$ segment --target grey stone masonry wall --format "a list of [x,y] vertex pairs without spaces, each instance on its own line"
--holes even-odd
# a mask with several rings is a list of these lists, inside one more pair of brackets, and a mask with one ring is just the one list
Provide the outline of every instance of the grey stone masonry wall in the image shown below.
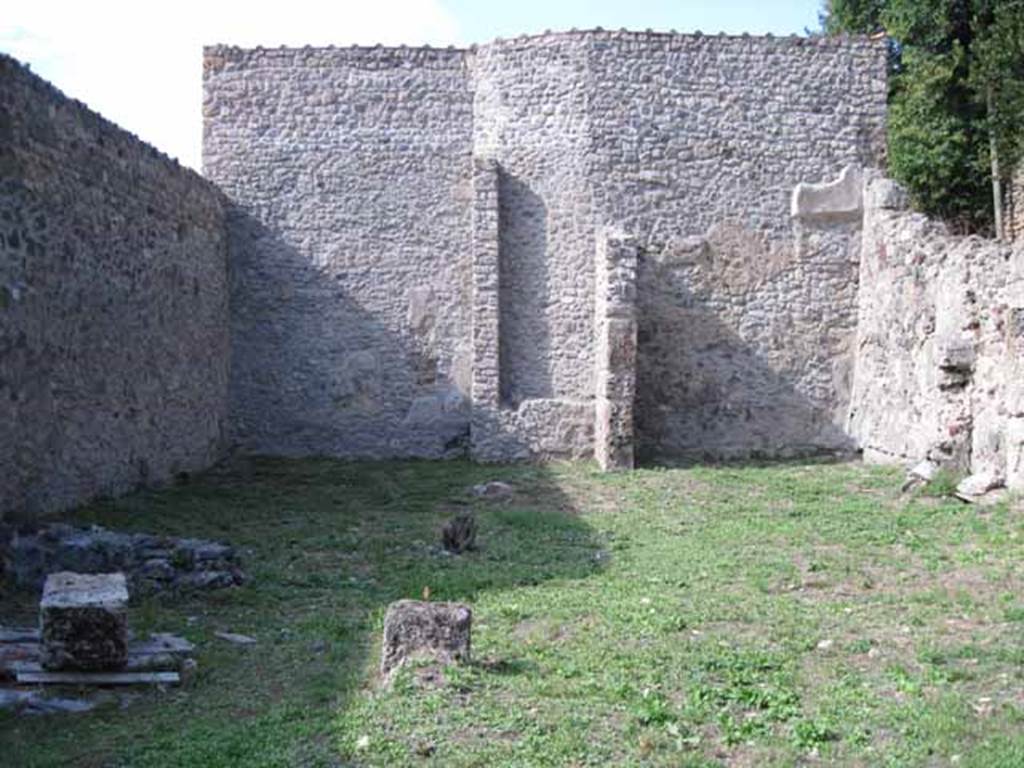
[[634,439],[634,404],[636,392],[636,356],[637,334],[636,303],[636,280],[638,249],[634,240],[614,234],[606,234],[598,239],[596,252],[595,283],[596,365],[596,389],[594,453],[599,466],[605,470],[633,469],[635,460]]
[[497,459],[593,455],[594,372],[593,277],[594,225],[590,210],[590,190],[586,170],[589,145],[586,58],[588,39],[585,35],[556,35],[496,42],[467,53],[474,95],[473,140],[475,154],[495,162],[498,166],[500,378],[500,408],[473,422],[485,433],[474,437],[476,459]]
[[209,466],[219,455],[226,420],[228,355],[227,269],[222,197],[209,183],[61,93],[10,58],[0,54],[0,513],[31,516],[72,506],[99,494],[114,494]]
[[907,211],[905,194],[893,182],[875,177],[866,185],[864,234],[860,271],[860,310],[857,363],[850,421],[851,433],[861,442],[866,460],[911,464],[927,459],[941,467],[986,478],[986,484],[1024,487],[1024,249],[977,237],[952,237],[943,225]]
[[485,460],[490,457],[499,458],[503,455],[503,447],[498,430],[501,402],[500,358],[499,221],[498,195],[499,185],[498,167],[495,161],[478,159],[474,163],[473,187],[474,191],[472,255],[472,325],[471,452],[475,457]]
[[639,330],[636,419],[638,452],[647,459],[780,456],[855,448],[845,429],[857,309],[856,285],[860,219],[857,211],[792,218],[791,193],[800,182],[833,181],[846,165],[878,166],[883,148],[887,91],[884,44],[867,40],[657,35],[607,32],[593,35],[590,55],[591,177],[598,219],[636,235],[642,248],[638,286]]
[[204,171],[230,198],[232,337],[231,436],[241,450],[290,455],[323,454],[354,457],[412,456],[439,457],[463,452],[468,442],[471,375],[472,159],[472,96],[462,51],[385,48],[245,50],[215,46],[204,51]]
[[877,166],[883,145],[886,87],[884,43],[863,40],[735,37],[596,31],[504,40],[464,50],[366,48],[251,50],[217,47],[205,51],[205,171],[229,195],[232,278],[232,433],[240,448],[262,452],[358,456],[450,456],[471,444],[473,457],[486,460],[594,455],[599,332],[595,319],[595,255],[599,232],[610,228],[633,235],[639,247],[636,424],[639,449],[651,456],[786,454],[851,448],[845,430],[855,320],[859,217],[843,211],[790,219],[790,193],[798,183],[834,179],[845,166]]

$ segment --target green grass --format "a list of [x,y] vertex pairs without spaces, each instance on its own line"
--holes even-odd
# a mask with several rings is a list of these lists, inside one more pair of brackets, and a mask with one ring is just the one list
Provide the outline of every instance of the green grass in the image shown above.
[[[1024,517],[1013,500],[984,510],[951,500],[900,494],[897,472],[851,464],[704,467],[603,475],[588,465],[482,467],[460,463],[255,460],[193,479],[189,484],[90,506],[68,518],[128,529],[228,539],[243,550],[252,580],[244,588],[195,596],[140,601],[130,614],[136,629],[178,632],[198,643],[199,676],[190,688],[147,692],[133,705],[74,716],[0,719],[5,764],[20,766],[568,766],[572,765],[775,766],[826,764],[861,766],[1024,766]],[[403,669],[388,688],[376,676],[382,615],[390,600],[420,596],[426,586],[435,600],[466,600],[474,609],[473,664],[445,670],[440,681],[418,668]],[[478,513],[480,549],[454,558],[438,552],[442,521],[469,506]],[[468,485],[502,478],[518,489],[510,499],[481,502],[465,496]],[[31,595],[0,593],[4,622],[32,621]],[[238,648],[213,637],[218,629],[254,635],[258,645]]]

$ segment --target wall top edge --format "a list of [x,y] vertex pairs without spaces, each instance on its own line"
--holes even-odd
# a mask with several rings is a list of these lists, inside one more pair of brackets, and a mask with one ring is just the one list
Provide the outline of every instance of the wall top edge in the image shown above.
[[173,172],[188,180],[204,187],[223,201],[223,195],[219,189],[195,170],[182,164],[178,159],[165,153],[138,136],[113,122],[91,108],[85,103],[66,94],[58,87],[31,70],[30,66],[0,51],[0,86],[4,79],[18,80],[44,97],[55,108],[67,108],[75,110],[80,117],[98,136],[128,143],[138,147],[145,156],[167,167]]
[[284,46],[258,46],[249,48],[224,44],[212,44],[203,47],[204,56],[216,56],[229,59],[242,58],[254,53],[271,54],[277,52],[291,56],[300,53],[322,54],[326,52],[361,54],[383,53],[392,56],[421,56],[426,53],[436,56],[451,55],[457,57],[480,50],[512,46],[519,44],[540,44],[570,40],[626,42],[707,41],[747,41],[752,43],[789,47],[865,47],[884,46],[888,43],[883,36],[828,36],[820,35],[804,36],[795,34],[786,36],[717,33],[708,35],[700,31],[687,33],[654,31],[608,30],[597,28],[585,30],[551,31],[511,38],[498,38],[486,43],[466,47],[446,46],[386,46],[379,43],[374,45]]

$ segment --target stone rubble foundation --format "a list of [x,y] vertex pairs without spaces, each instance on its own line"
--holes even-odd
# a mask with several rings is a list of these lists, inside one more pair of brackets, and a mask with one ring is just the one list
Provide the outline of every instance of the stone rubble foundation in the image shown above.
[[176,590],[216,589],[242,584],[245,578],[236,550],[228,544],[202,539],[178,538],[141,533],[122,533],[95,526],[85,529],[63,524],[23,529],[0,528],[0,552],[6,574],[17,586],[40,589],[48,574],[63,571],[82,573],[125,572],[132,590],[148,593]]

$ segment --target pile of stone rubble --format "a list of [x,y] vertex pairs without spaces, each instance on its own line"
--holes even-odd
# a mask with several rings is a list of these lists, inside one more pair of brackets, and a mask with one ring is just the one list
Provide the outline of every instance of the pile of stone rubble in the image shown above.
[[19,587],[40,589],[49,574],[62,571],[85,573],[123,572],[127,576],[133,591],[150,593],[171,590],[216,589],[240,584],[245,580],[235,548],[226,544],[202,539],[178,538],[141,533],[121,533],[100,527],[80,528],[58,523],[40,527],[24,527],[0,526],[0,551],[6,576]]

